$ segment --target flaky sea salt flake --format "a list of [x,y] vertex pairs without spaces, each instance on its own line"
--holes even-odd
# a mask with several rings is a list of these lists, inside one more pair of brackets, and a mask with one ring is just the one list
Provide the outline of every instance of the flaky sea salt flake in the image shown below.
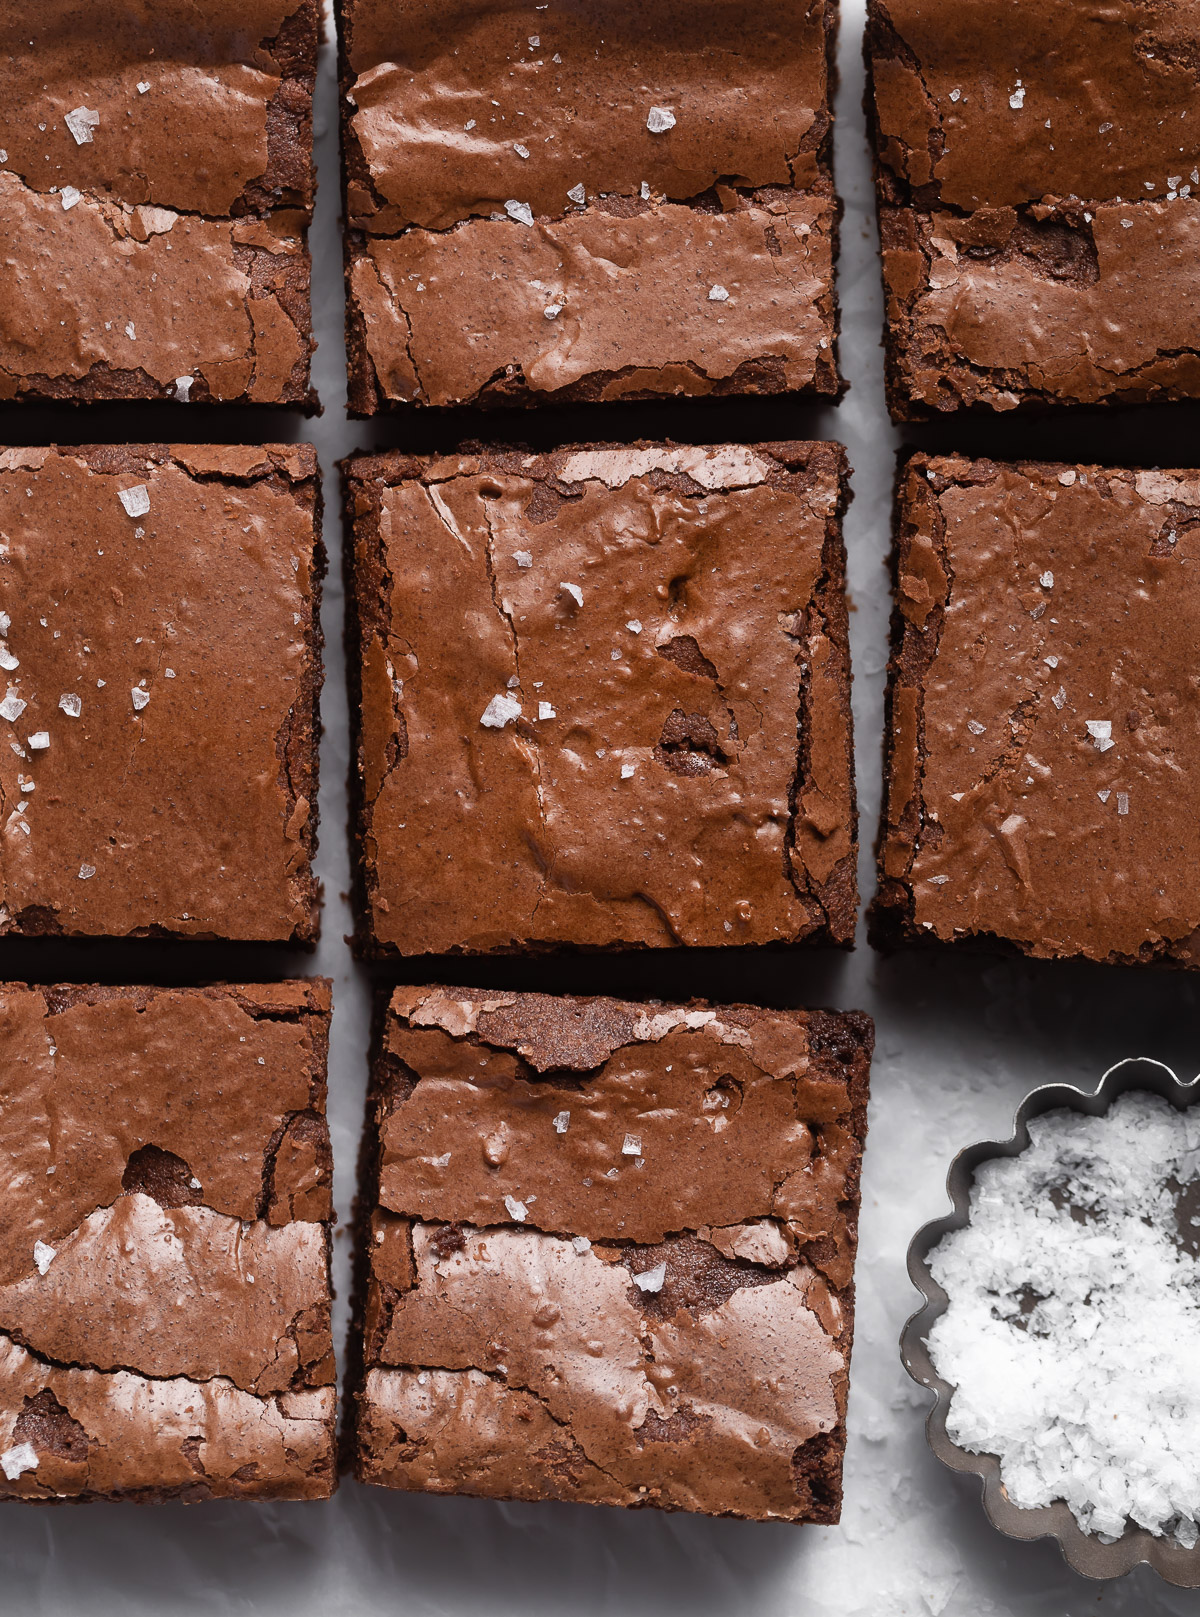
[[28,737],[28,745],[31,750],[38,751],[47,750],[50,745],[50,737],[47,731],[36,731]]
[[7,1480],[11,1482],[15,1481],[25,1472],[37,1469],[39,1463],[37,1454],[30,1443],[24,1442],[0,1453],[0,1466]]
[[81,697],[76,693],[64,693],[59,697],[58,706],[66,715],[75,718],[80,717],[82,709]]
[[642,1154],[642,1147],[640,1137],[627,1133],[622,1144],[622,1154],[629,1156],[638,1156]]
[[1117,814],[1123,816],[1128,815],[1129,809],[1129,793],[1119,792],[1116,794]]
[[498,694],[491,699],[480,719],[480,723],[483,727],[501,729],[521,715],[522,705],[508,695]]
[[195,379],[189,375],[175,378],[174,383],[174,397],[177,402],[190,403],[190,391]]
[[90,880],[96,873],[96,867],[87,863],[83,863],[80,867],[77,879],[84,880]]
[[1111,738],[1112,724],[1110,720],[1085,720],[1085,726],[1097,750],[1101,752],[1107,751],[1115,744]]
[[567,195],[569,200],[580,206],[586,205],[586,191],[583,184],[579,183],[567,190]]
[[519,551],[513,553],[513,558],[519,568],[530,568],[532,565],[532,554],[528,551]]
[[64,122],[77,145],[92,143],[94,139],[94,130],[99,126],[100,118],[98,111],[91,110],[81,105],[64,115]]
[[633,1275],[634,1284],[644,1293],[657,1293],[661,1291],[666,1277],[666,1264],[665,1259],[652,1269]]
[[727,289],[722,285],[718,283],[711,286],[708,295],[708,301],[715,302],[721,302],[728,301],[730,295]]
[[561,1135],[566,1133],[568,1129],[570,1121],[570,1114],[569,1110],[562,1110],[553,1118],[553,1125],[555,1132]]
[[72,185],[64,185],[60,193],[60,198],[63,210],[68,211],[77,205],[82,196],[82,192]]
[[118,491],[118,497],[127,515],[132,518],[136,518],[146,515],[150,510],[150,501],[147,486],[142,484]]
[[0,716],[13,723],[25,711],[27,704],[10,687],[0,705]]
[[551,703],[544,701],[539,701],[538,708],[538,717],[539,721],[544,721],[553,719],[557,716],[556,711]]
[[576,584],[565,581],[560,581],[559,588],[569,593],[581,608],[583,604],[583,594],[581,588]]
[[140,711],[146,707],[150,700],[150,693],[146,690],[140,687],[135,687],[131,689],[131,699],[133,707],[135,711]]
[[505,202],[504,206],[506,214],[513,220],[533,227],[534,217],[530,204],[518,200],[510,199]]
[[34,1262],[39,1274],[44,1276],[57,1254],[57,1250],[48,1244],[36,1239],[33,1250]]
[[646,122],[646,128],[653,134],[660,134],[668,131],[676,125],[676,117],[670,109],[656,106],[651,106]]
[[509,1194],[504,1197],[504,1204],[511,1218],[518,1222],[523,1223],[527,1217],[527,1205]]

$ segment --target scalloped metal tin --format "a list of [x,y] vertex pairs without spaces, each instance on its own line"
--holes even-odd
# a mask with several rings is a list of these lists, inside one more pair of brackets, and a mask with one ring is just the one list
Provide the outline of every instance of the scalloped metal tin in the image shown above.
[[1029,1145],[1028,1121],[1048,1111],[1067,1107],[1095,1117],[1105,1112],[1115,1098],[1131,1090],[1149,1090],[1181,1110],[1200,1100],[1200,1078],[1183,1083],[1169,1067],[1147,1058],[1132,1058],[1109,1068],[1093,1093],[1064,1084],[1047,1085],[1030,1092],[1016,1110],[1013,1136],[1005,1142],[985,1141],[970,1145],[954,1159],[947,1176],[947,1189],[954,1211],[922,1227],[908,1248],[907,1271],[925,1303],[907,1322],[900,1337],[901,1360],[913,1380],[935,1392],[936,1402],[926,1421],[926,1434],[934,1455],[951,1469],[980,1478],[984,1510],[992,1525],[1009,1538],[1028,1541],[1049,1537],[1056,1540],[1069,1566],[1087,1578],[1107,1579],[1121,1576],[1145,1562],[1168,1583],[1185,1588],[1200,1588],[1200,1544],[1190,1550],[1142,1529],[1131,1529],[1110,1545],[1080,1530],[1064,1501],[1040,1508],[1021,1508],[1011,1503],[1001,1482],[998,1456],[966,1451],[948,1438],[946,1420],[952,1387],[937,1375],[924,1341],[934,1322],[948,1307],[947,1295],[931,1276],[927,1258],[945,1234],[962,1228],[969,1222],[969,1196],[976,1169],[986,1159],[1015,1156]]

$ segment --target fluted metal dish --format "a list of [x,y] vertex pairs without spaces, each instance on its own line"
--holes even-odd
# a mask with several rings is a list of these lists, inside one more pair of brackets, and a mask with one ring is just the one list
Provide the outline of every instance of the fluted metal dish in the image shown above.
[[1110,1545],[1079,1529],[1065,1501],[1039,1508],[1019,1508],[1010,1501],[1001,1481],[998,1456],[967,1451],[950,1440],[945,1426],[952,1387],[936,1374],[925,1341],[934,1323],[948,1308],[948,1296],[932,1277],[928,1263],[930,1253],[947,1233],[966,1227],[969,1220],[969,1196],[977,1167],[988,1159],[1015,1156],[1029,1145],[1028,1122],[1046,1112],[1065,1107],[1094,1117],[1103,1114],[1117,1097],[1133,1089],[1153,1092],[1181,1111],[1200,1098],[1200,1078],[1184,1083],[1163,1063],[1138,1057],[1110,1067],[1093,1093],[1064,1084],[1045,1085],[1028,1094],[1016,1111],[1013,1136],[1004,1142],[984,1141],[968,1146],[954,1159],[946,1180],[954,1211],[922,1227],[908,1248],[908,1273],[925,1302],[907,1321],[900,1340],[902,1362],[912,1379],[937,1394],[925,1426],[932,1453],[951,1469],[980,1477],[985,1514],[1000,1533],[1023,1542],[1049,1537],[1057,1541],[1070,1567],[1088,1578],[1105,1579],[1121,1576],[1140,1563],[1148,1563],[1165,1581],[1183,1588],[1200,1588],[1200,1543],[1189,1551],[1172,1539],[1154,1535],[1143,1529],[1131,1529]]

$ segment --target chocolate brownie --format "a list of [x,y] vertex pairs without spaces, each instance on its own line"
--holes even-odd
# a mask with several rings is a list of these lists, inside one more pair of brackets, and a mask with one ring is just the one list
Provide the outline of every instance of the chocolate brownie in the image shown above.
[[916,939],[1004,941],[1031,955],[1200,966],[1200,707],[1194,644],[1200,636],[1200,473],[1021,463],[1011,465],[917,454],[901,467],[897,512],[896,601],[888,692],[886,810],[879,852],[879,892],[872,910],[872,939],[885,946]]
[[0,933],[181,936],[306,942],[317,935],[319,894],[311,869],[316,834],[318,694],[321,680],[319,494],[315,453],[309,445],[203,447],[159,445],[0,450],[0,795],[5,819],[0,842]]
[[838,214],[831,173],[831,100],[836,9],[833,0],[783,0],[748,24],[745,7],[677,0],[666,15],[635,0],[587,0],[557,9],[475,0],[339,0],[351,412],[365,416],[403,404],[515,404],[730,393],[839,392],[833,271]]
[[543,455],[493,448],[422,460],[390,452],[345,463],[348,521],[352,528],[350,656],[357,733],[360,944],[366,952],[476,953],[571,945],[600,948],[811,941],[849,945],[854,934],[856,834],[841,517],[847,469],[842,449],[830,443],[695,447],[644,444],[571,446]]
[[290,405],[312,410],[310,266],[306,238],[313,203],[312,102],[318,35],[318,0],[204,0],[166,0],[114,7],[85,0],[0,0],[0,51],[4,104],[0,157],[0,399],[165,399]]
[[0,1166],[7,1191],[0,1230],[0,1498],[46,1501],[80,1499],[320,1498],[333,1492],[335,1393],[330,1321],[330,1153],[325,1107],[330,984],[319,980],[178,989],[0,985]]
[[1151,0],[1113,5],[1104,0],[870,0],[867,49],[887,303],[888,393],[893,415],[906,420],[959,409],[1146,401],[1200,396],[1200,147],[1191,135],[1198,109],[1196,74],[1200,53],[1200,0]]
[[862,1014],[680,1006],[459,989],[401,988],[392,995],[375,1064],[359,1304],[364,1349],[357,1395],[356,1470],[361,1480],[401,1489],[677,1509],[748,1518],[831,1523],[839,1519],[861,1161],[873,1025]]

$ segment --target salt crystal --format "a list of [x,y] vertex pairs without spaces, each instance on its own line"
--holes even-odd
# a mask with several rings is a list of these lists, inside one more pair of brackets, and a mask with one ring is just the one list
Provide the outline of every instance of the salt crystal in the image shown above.
[[586,201],[586,191],[584,185],[581,183],[570,188],[567,192],[568,199],[580,206],[584,205]]
[[1129,794],[1121,792],[1116,793],[1117,811],[1118,815],[1128,815],[1129,809]]
[[528,148],[519,142],[514,144],[513,150],[522,159],[527,160],[530,155]]
[[0,705],[0,716],[13,723],[24,711],[27,705],[10,687]]
[[80,696],[75,693],[65,693],[59,696],[58,706],[66,714],[71,717],[77,718],[81,715],[82,705]]
[[570,1112],[566,1109],[556,1114],[553,1120],[553,1126],[556,1132],[561,1135],[568,1131],[570,1119]]
[[506,214],[512,219],[528,226],[534,225],[534,216],[529,204],[515,200],[507,200],[504,205]]
[[632,1276],[635,1285],[643,1292],[656,1293],[661,1291],[666,1277],[666,1264],[665,1260],[651,1269]]
[[1062,709],[1066,701],[1066,696],[1065,687],[1060,685],[1058,691],[1053,694],[1051,698],[1053,704],[1058,710]]
[[1067,488],[1075,484],[1077,475],[1074,469],[1068,469],[1059,473],[1058,480],[1061,485]]
[[50,744],[50,737],[48,731],[36,731],[28,737],[28,744],[31,749],[36,751],[47,750]]
[[12,654],[6,645],[0,642],[0,668],[10,671],[15,670],[19,665],[19,659]]
[[715,284],[710,289],[708,296],[708,301],[719,302],[728,301],[730,295],[727,289],[723,285]]
[[622,779],[628,779],[633,778],[636,772],[636,767],[632,764],[626,763],[621,766],[620,774]]
[[147,81],[138,81],[136,87],[139,94],[145,94],[150,90],[151,84]]
[[447,1152],[439,1156],[430,1159],[431,1166],[439,1169],[443,1169],[447,1167],[451,1159],[452,1152]]
[[60,193],[61,204],[64,211],[68,211],[77,205],[82,196],[81,191],[70,185],[64,185]]
[[505,725],[519,717],[522,711],[522,705],[511,697],[500,694],[491,699],[481,717],[480,722],[483,727],[502,729]]
[[63,121],[77,145],[92,143],[94,139],[94,131],[100,124],[99,112],[80,106],[65,114]]
[[530,552],[526,551],[513,552],[513,558],[516,562],[519,568],[528,568],[532,566],[532,556]]
[[40,1240],[36,1240],[33,1247],[34,1261],[39,1274],[44,1276],[57,1254],[56,1249]]
[[650,188],[648,182],[641,181],[639,193],[641,200],[646,201],[650,201]]
[[1085,720],[1085,726],[1098,751],[1103,752],[1115,745],[1111,738],[1112,725],[1110,720]]
[[545,721],[556,717],[556,710],[549,702],[543,701],[539,701],[538,710],[538,717],[539,721]]
[[579,606],[583,606],[583,596],[581,588],[577,585],[566,581],[560,581],[559,588],[565,591],[573,597]]
[[527,1208],[525,1204],[510,1195],[505,1195],[504,1204],[511,1218],[522,1223],[527,1219]]
[[174,382],[174,397],[177,402],[190,403],[190,390],[194,383],[194,377],[189,375],[176,378]]
[[1019,85],[1009,97],[1009,106],[1014,110],[1019,110],[1023,108],[1025,95],[1025,89]]
[[986,726],[972,719],[967,721],[967,727],[971,734],[978,736],[984,733]]
[[588,1252],[591,1248],[591,1243],[589,1238],[582,1236],[576,1236],[572,1238],[572,1246],[574,1250],[578,1255],[582,1255]]
[[646,128],[653,134],[658,134],[666,132],[677,125],[675,115],[669,109],[655,106],[650,109],[646,122]]
[[16,1481],[24,1472],[37,1469],[39,1463],[37,1454],[30,1443],[24,1442],[0,1453],[0,1468],[9,1482]]
[[986,1160],[976,1171],[968,1226],[945,1237],[931,1255],[930,1269],[950,1301],[927,1338],[937,1373],[953,1387],[946,1425],[952,1440],[968,1450],[999,1455],[1003,1487],[1016,1507],[1030,1510],[1064,1499],[1082,1530],[1112,1541],[1133,1524],[1193,1544],[1200,1500],[1200,1362],[1180,1348],[1200,1333],[1200,1258],[1178,1239],[1179,1196],[1200,1179],[1200,1117],[1138,1090],[1120,1096],[1100,1118],[1056,1110],[1029,1122],[1030,1145],[1015,1157]]
[[1106,803],[1111,794],[1111,788],[1107,788],[1098,790],[1097,795],[1099,799],[1102,803]]
[[147,488],[144,484],[118,491],[118,497],[128,516],[134,518],[146,515],[150,509],[150,501]]
[[1053,587],[1054,583],[1054,575],[1052,571],[1047,570],[1040,575],[1039,582],[1043,588],[1049,589]]
[[134,687],[131,691],[131,699],[133,707],[135,711],[140,711],[146,707],[150,700],[150,693],[146,690],[139,687]]
[[96,867],[86,863],[82,863],[78,873],[78,879],[83,880],[91,879],[96,873]]
[[640,1137],[626,1133],[621,1150],[623,1155],[637,1156],[642,1154],[642,1149]]
[[642,625],[639,620],[633,619],[626,622],[625,627],[631,632],[639,635],[642,631]]
[[554,320],[562,311],[564,305],[560,304],[552,304],[546,306],[543,311],[544,317],[548,320]]

